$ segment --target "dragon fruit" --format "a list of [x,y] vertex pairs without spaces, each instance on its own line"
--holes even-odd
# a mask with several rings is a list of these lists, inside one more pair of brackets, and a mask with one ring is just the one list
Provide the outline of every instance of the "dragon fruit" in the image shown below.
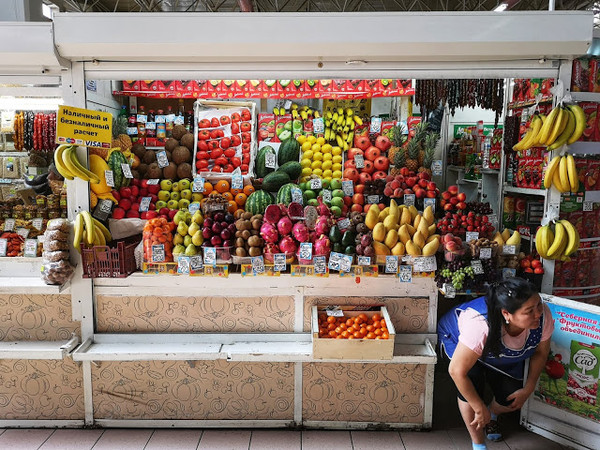
[[329,217],[330,216],[322,215],[320,216],[319,216],[315,225],[315,232],[318,236],[323,235],[327,235],[329,232],[331,227]]
[[277,228],[280,234],[281,235],[285,236],[290,234],[292,230],[293,225],[291,220],[289,217],[285,216],[280,219],[277,224]]
[[317,200],[318,200],[318,202],[317,211],[320,216],[331,216],[331,212],[327,205],[323,203],[323,199],[320,195]]
[[287,235],[281,239],[279,243],[279,247],[281,251],[287,254],[292,254],[296,253],[297,249],[297,245],[295,241],[291,236]]
[[261,227],[260,232],[261,237],[268,243],[275,243],[279,240],[279,236],[276,226],[268,222],[264,222]]
[[330,241],[326,235],[321,235],[314,243],[314,256],[327,256],[331,252],[331,248]]
[[310,237],[309,235],[309,231],[305,224],[302,222],[298,222],[293,226],[292,231],[292,233],[295,239],[299,242],[309,242]]
[[278,205],[269,205],[266,209],[264,215],[264,220],[272,224],[277,224],[277,223],[280,219],[282,215],[281,210]]
[[280,250],[277,244],[275,243],[267,243],[264,249],[264,253],[270,255],[280,253]]

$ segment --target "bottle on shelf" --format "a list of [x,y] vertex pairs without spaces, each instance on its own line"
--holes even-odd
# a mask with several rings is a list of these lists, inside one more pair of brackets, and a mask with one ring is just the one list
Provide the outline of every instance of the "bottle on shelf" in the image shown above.
[[158,116],[160,116],[161,120],[156,123],[156,136],[158,140],[163,141],[166,139],[166,127],[164,112],[161,108],[158,111]]
[[185,116],[185,126],[187,131],[189,132],[193,132],[194,126],[193,122],[194,120],[194,116],[193,111],[187,111],[186,115]]
[[144,109],[144,106],[140,106],[138,113],[138,119],[137,123],[138,133],[138,140],[144,141],[146,133],[146,129],[145,127],[146,121],[146,117]]
[[183,99],[179,99],[178,111],[177,112],[174,123],[176,125],[185,125],[185,107]]
[[136,142],[138,138],[137,115],[136,107],[133,105],[131,105],[128,120],[128,125],[127,134],[131,137],[132,142]]
[[156,137],[155,110],[150,110],[147,117],[146,129],[145,130],[147,139],[153,139],[153,141]]
[[171,105],[169,105],[167,109],[166,117],[165,122],[166,130],[166,134],[167,138],[171,138],[172,136],[172,132],[174,125],[174,120],[175,116]]

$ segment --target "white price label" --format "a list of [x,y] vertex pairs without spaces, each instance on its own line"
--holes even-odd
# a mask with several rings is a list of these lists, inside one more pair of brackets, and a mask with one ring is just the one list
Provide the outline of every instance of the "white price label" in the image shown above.
[[453,285],[449,283],[444,283],[442,289],[446,298],[455,298],[456,296],[456,291]]
[[105,173],[106,185],[110,187],[114,187],[115,186],[114,181],[114,175],[112,170],[105,170]]
[[258,256],[256,257],[252,257],[251,260],[252,269],[254,274],[257,274],[264,273],[265,269],[264,262],[264,260],[262,256]]
[[326,308],[326,312],[327,316],[336,317],[343,317],[344,315],[343,310],[338,309],[337,305],[332,307],[328,307]]
[[467,231],[466,234],[466,241],[467,243],[471,241],[475,240],[475,241],[479,239],[479,232],[473,232]]
[[339,271],[340,269],[340,262],[342,258],[343,254],[335,252],[331,252],[329,257],[329,261],[328,266],[330,270],[335,270]]
[[584,212],[588,212],[593,211],[593,202],[583,202],[583,210]]
[[198,193],[202,193],[204,192],[204,188],[205,180],[203,177],[195,177],[192,183],[192,192]]
[[203,263],[202,256],[194,256],[190,258],[190,270],[191,272],[195,272],[201,270],[203,267]]
[[112,211],[113,203],[111,200],[105,199],[101,199],[96,207],[93,212],[93,216],[99,220],[104,221],[109,217]]
[[289,110],[292,106],[292,101],[288,99],[286,99],[283,106],[285,108],[283,109]]
[[150,197],[143,197],[140,202],[139,207],[139,212],[146,212],[149,210],[151,201],[153,199]]
[[385,273],[392,273],[396,274],[398,271],[398,257],[396,256],[386,256],[385,271]]
[[155,118],[155,123],[165,123],[166,121],[166,116],[164,115],[156,115]]
[[300,259],[305,260],[311,260],[312,258],[312,243],[306,242],[302,243],[300,243],[299,256]]
[[351,223],[349,218],[344,218],[340,220],[337,223],[338,228],[342,231],[344,231],[350,228]]
[[32,220],[32,226],[38,230],[41,231],[43,226],[43,218],[36,218]]
[[415,195],[413,194],[404,194],[404,205],[409,206],[414,206],[415,202]]
[[497,229],[498,227],[498,219],[496,214],[491,214],[487,216],[490,223],[493,227]]
[[401,265],[399,269],[399,278],[400,282],[411,283],[412,283],[413,268],[409,265]]
[[321,178],[314,178],[310,180],[310,186],[311,190],[321,189],[322,187],[322,182]]
[[179,274],[189,274],[190,272],[190,257],[182,256],[180,256],[177,261],[178,262],[178,266],[177,270]]
[[188,206],[188,210],[192,215],[200,209],[200,203],[198,202],[193,202]]
[[436,207],[436,199],[434,198],[424,198],[424,208],[427,208],[429,205],[431,208],[433,213],[435,213]]
[[314,270],[315,274],[323,274],[327,273],[327,266],[326,257],[324,256],[316,256],[313,258]]
[[472,261],[471,262],[471,266],[473,269],[475,275],[480,275],[484,274],[484,269],[481,260],[474,260]]
[[37,255],[38,242],[37,239],[26,239],[24,245],[24,256],[27,257],[36,257]]
[[350,197],[354,195],[354,191],[353,182],[352,180],[348,180],[346,181],[342,181],[342,189],[344,193],[345,196],[350,196]]
[[30,230],[26,228],[20,227],[21,228],[17,228],[16,233],[25,239],[27,239],[28,236],[30,232]]
[[146,123],[147,121],[147,115],[137,114],[136,121],[139,123]]
[[358,265],[363,266],[370,266],[371,264],[371,257],[365,256],[358,256]]
[[434,176],[441,176],[443,173],[443,165],[442,160],[434,160],[432,163],[431,167],[432,173]]
[[332,199],[332,195],[331,191],[327,189],[323,189],[321,192],[321,195],[325,203],[330,203]]
[[169,164],[169,163],[166,151],[160,151],[156,153],[158,167],[160,168],[164,168],[170,165]]
[[156,128],[156,122],[146,122],[145,128],[147,129],[145,130],[155,130]]
[[275,169],[276,167],[276,156],[274,153],[268,152],[265,155],[265,167]]
[[216,266],[216,248],[212,247],[208,247],[204,248],[204,265]]
[[125,178],[132,179],[133,177],[129,164],[123,163],[122,162],[121,166],[123,174]]
[[276,272],[282,272],[286,270],[286,255],[282,253],[278,253],[280,254],[273,254],[274,270]]
[[413,268],[414,272],[433,272],[437,270],[437,262],[435,256],[429,256],[425,257],[415,257],[412,259],[413,263]]
[[242,175],[238,173],[239,174],[234,174],[232,177],[231,185],[232,189],[243,189],[243,180]]
[[382,123],[382,119],[379,117],[374,117],[371,119],[370,128],[370,133],[372,134],[376,134],[381,132]]
[[342,255],[340,262],[340,272],[350,273],[352,267],[353,257],[350,255]]
[[325,129],[324,122],[323,118],[319,118],[313,119],[313,131],[315,134],[319,134],[324,133]]
[[165,261],[165,251],[164,246],[165,245],[162,244],[158,245],[152,245],[152,262],[156,263],[160,263]]
[[175,125],[184,125],[185,121],[184,117],[183,115],[179,115],[175,117],[174,122]]
[[8,242],[6,238],[0,238],[0,257],[5,257],[7,252],[7,244]]
[[147,180],[147,185],[158,185],[160,181],[159,179],[151,179]]
[[296,187],[291,189],[291,192],[292,202],[298,203],[303,206],[303,195],[302,191],[298,188],[297,189]]
[[506,279],[511,278],[516,276],[516,269],[510,268],[504,268],[502,271],[503,280],[504,279]]
[[364,160],[364,156],[359,154],[356,154],[354,157],[355,165],[357,169],[361,169],[365,167]]
[[132,136],[136,136],[138,134],[138,130],[137,127],[128,127],[127,130],[127,135]]
[[13,231],[15,227],[15,219],[11,218],[9,218],[5,220],[4,225],[4,232]]
[[491,259],[492,255],[492,248],[486,247],[488,248],[480,248],[480,259],[484,260],[485,259]]
[[504,245],[503,248],[503,253],[509,255],[515,255],[517,254],[515,245]]
[[379,195],[371,195],[367,196],[367,204],[375,204],[379,203]]

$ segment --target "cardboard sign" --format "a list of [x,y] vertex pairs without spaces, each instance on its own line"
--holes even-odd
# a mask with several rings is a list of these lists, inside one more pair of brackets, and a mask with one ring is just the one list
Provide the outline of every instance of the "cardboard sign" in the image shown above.
[[216,266],[216,248],[212,247],[206,247],[204,250],[204,265]]
[[435,256],[430,256],[426,257],[413,257],[413,268],[414,272],[434,272],[437,268],[437,262]]
[[43,226],[43,218],[36,218],[32,220],[32,226],[38,230],[41,231]]
[[415,195],[413,194],[404,194],[404,205],[409,206],[413,206],[415,203]]
[[449,283],[444,283],[442,289],[446,298],[455,298],[456,296],[456,291],[453,285]]
[[105,199],[101,199],[98,203],[92,214],[95,218],[101,221],[105,221],[110,215],[112,211],[113,203],[111,200]]
[[169,163],[166,151],[160,151],[156,153],[158,167],[160,168],[164,168],[169,166]]
[[482,260],[487,259],[491,259],[492,255],[492,248],[480,248],[480,259]]
[[314,269],[314,273],[317,274],[326,274],[327,272],[327,266],[326,257],[324,256],[317,256],[313,258]]
[[30,230],[26,228],[20,227],[21,228],[17,228],[16,233],[25,239],[29,236]]
[[322,188],[322,180],[319,178],[314,178],[310,180],[310,188],[313,190],[317,190]]
[[484,274],[484,269],[481,260],[472,260],[471,262],[471,266],[473,269],[475,275],[480,275]]
[[292,202],[298,203],[303,206],[303,196],[302,192],[299,188],[295,187],[291,188],[291,192]]
[[105,148],[111,148],[112,136],[112,114],[105,112],[91,110],[62,105],[58,108],[56,131],[56,144],[70,144],[88,147]]
[[275,169],[276,167],[276,158],[275,154],[268,152],[265,155],[265,167]]
[[364,159],[363,155],[357,154],[354,157],[355,164],[357,169],[361,169],[365,167],[364,163]]
[[150,197],[143,197],[140,202],[139,207],[139,211],[142,212],[147,212],[149,209],[152,198]]
[[178,259],[178,266],[177,270],[179,274],[190,274],[190,257],[182,256],[181,255]]
[[282,272],[286,270],[286,256],[283,252],[278,254],[274,254],[273,257],[274,267],[274,271],[278,272]]

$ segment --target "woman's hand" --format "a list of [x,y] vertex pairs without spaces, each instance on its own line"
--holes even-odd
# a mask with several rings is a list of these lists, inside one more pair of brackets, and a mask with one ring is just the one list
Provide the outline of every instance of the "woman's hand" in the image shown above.
[[507,406],[512,410],[516,410],[521,409],[523,405],[527,400],[532,393],[527,389],[523,388],[514,392],[507,397],[507,400],[513,400],[511,404]]
[[491,415],[488,408],[484,405],[481,409],[475,411],[475,416],[473,421],[469,424],[477,429],[482,429],[489,423],[491,419]]

